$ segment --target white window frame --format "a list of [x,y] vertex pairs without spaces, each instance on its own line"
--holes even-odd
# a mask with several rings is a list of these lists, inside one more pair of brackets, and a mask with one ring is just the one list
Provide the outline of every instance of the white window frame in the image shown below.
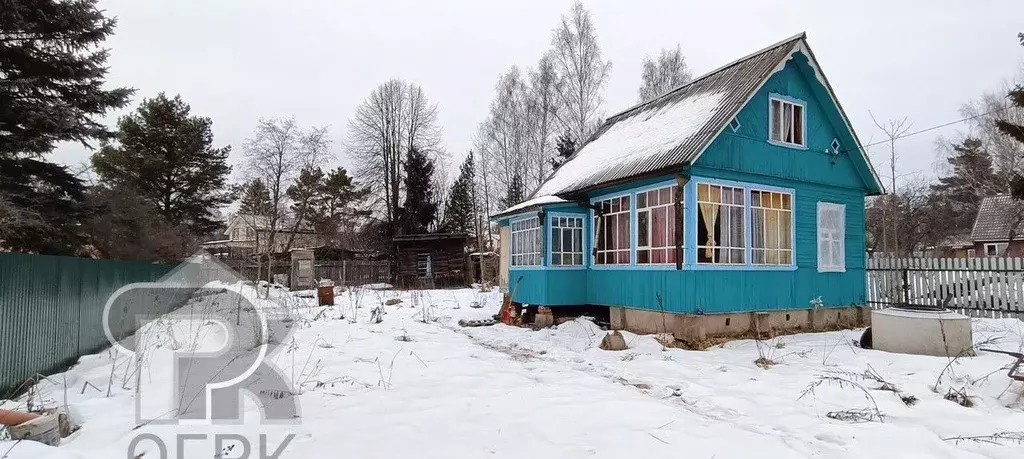
[[[733,235],[731,231],[724,226],[734,224],[730,214],[722,212],[734,208],[742,209],[739,234],[742,240],[741,245],[721,245],[722,241],[715,241],[714,246],[702,245],[698,235],[697,248],[697,257],[696,261],[698,265],[706,265],[741,266],[748,265],[747,250],[749,244],[746,225],[749,218],[746,206],[748,196],[746,187],[739,185],[723,184],[712,182],[697,182],[695,187],[696,193],[696,215],[695,222],[696,234],[699,234],[699,228],[702,212],[701,203],[719,205],[717,219],[722,221],[723,228],[719,233]],[[725,189],[734,190],[740,190],[743,203],[730,203],[707,201],[701,200],[700,186],[706,186],[710,188],[720,188],[720,197]],[[711,261],[700,261],[700,251],[709,249],[713,251]],[[739,260],[733,260],[732,254],[738,250],[743,254]],[[728,254],[728,260],[724,262],[720,260],[721,250]],[[727,224],[722,215],[729,215]]]
[[[550,235],[549,244],[550,250],[549,267],[580,267],[584,265],[584,226],[585,218],[581,214],[580,216],[556,214],[549,217]],[[564,232],[569,232],[571,245],[568,251],[564,249]],[[557,246],[560,250],[556,251],[556,241],[560,241]]]
[[[795,204],[792,192],[753,188],[748,189],[749,197],[751,235],[751,264],[757,266],[791,266],[795,264],[794,247],[795,222],[793,209]],[[774,229],[779,247],[755,247],[755,233],[761,231],[761,242],[767,246],[768,232],[774,230],[767,227],[767,220],[764,216],[769,212],[778,212],[780,216]],[[754,214],[758,212],[762,212],[761,222],[765,224],[762,228],[756,228]],[[789,225],[789,234],[784,237],[782,233],[783,223],[788,216]],[[768,262],[769,253],[777,253],[776,262]],[[759,194],[758,204],[755,205],[753,197],[754,192]],[[763,252],[762,262],[757,261],[757,252]],[[766,206],[764,199],[767,195],[773,201]],[[779,198],[779,203],[777,206],[774,201],[777,194]],[[788,208],[786,208],[786,196],[788,196]],[[782,261],[788,258],[786,262]]]
[[[776,95],[769,96],[769,115],[768,138],[773,143],[791,147],[806,148],[807,141],[806,134],[807,127],[806,120],[806,104],[792,99]],[[799,107],[800,128],[798,132],[795,125],[796,115],[796,107]],[[788,128],[782,123],[788,107],[790,120]],[[782,117],[776,116],[775,106],[777,102],[779,105],[779,113]],[[776,123],[780,123],[778,127],[779,138],[775,138],[776,132]],[[786,141],[787,135],[794,141]],[[799,139],[795,138],[799,132]]]
[[[666,254],[666,261],[671,251],[677,251],[676,256],[678,260],[682,261],[685,253],[685,233],[682,238],[682,242],[670,241],[676,234],[676,225],[683,225],[683,221],[677,221],[676,210],[676,184],[635,192],[636,222],[636,239],[633,243],[636,247],[636,264],[647,266],[669,265],[673,266],[677,264],[676,260],[657,263],[653,262],[653,252],[657,250],[664,250]],[[653,211],[658,209],[665,209],[666,213],[665,223],[666,245],[653,246],[653,237],[654,221],[651,216]],[[670,197],[670,202],[666,204],[660,202],[656,205],[650,205],[650,197],[646,194],[651,193],[660,196],[663,190],[668,190]],[[641,246],[641,227],[640,222],[642,214],[646,214],[648,222],[645,235],[647,244]],[[641,261],[641,251],[648,251],[647,261]],[[640,205],[640,195],[644,195],[644,206]],[[682,230],[685,232],[685,226],[681,226]]]
[[[633,225],[632,214],[633,203],[631,193],[604,198],[600,198],[592,203],[602,210],[594,213],[593,224],[593,266],[627,266],[632,264],[632,237],[626,237],[626,247],[622,248],[617,246],[613,249],[601,248],[600,239],[606,236],[602,231],[609,219],[614,216],[616,223],[624,216],[627,223],[626,231],[631,233]],[[615,254],[616,262],[608,264],[607,259],[601,262],[600,255],[607,257],[608,254]],[[619,253],[626,253],[628,259],[624,262],[618,262]],[[609,203],[607,209],[614,209],[613,204],[614,200],[619,202],[618,210],[607,210],[603,203]],[[618,224],[614,225],[615,231],[613,240],[618,242]],[[626,202],[626,209],[622,209],[622,202]]]
[[542,245],[541,241],[543,230],[539,217],[531,217],[518,219],[510,222],[510,267],[517,267],[540,266],[542,259]]
[[417,273],[419,278],[428,278],[432,277],[432,254],[428,252],[421,253],[417,253]]
[[[1005,256],[1005,254],[1008,249],[1008,243],[984,243],[984,253],[986,257],[998,257]],[[995,249],[995,254],[989,254],[989,248],[991,247]]]
[[[842,204],[823,202],[817,202],[817,238],[816,242],[817,258],[817,271],[822,273],[829,272],[846,272],[845,259],[846,255],[845,248],[846,226],[846,206]],[[839,228],[828,228],[824,223],[829,213],[836,213],[839,221]],[[840,254],[840,259],[836,260],[833,256],[836,252]],[[823,245],[828,247],[827,252],[822,250]]]

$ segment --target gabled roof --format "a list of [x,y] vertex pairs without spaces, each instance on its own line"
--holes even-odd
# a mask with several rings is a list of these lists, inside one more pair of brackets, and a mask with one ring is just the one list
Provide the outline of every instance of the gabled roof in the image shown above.
[[[835,98],[806,43],[806,35],[801,33],[726,65],[656,98],[633,107],[610,117],[587,142],[536,191],[533,196],[562,196],[619,180],[693,163],[772,75],[783,68],[791,55],[798,51],[804,51],[823,84],[830,94],[851,133],[850,123]],[[879,190],[883,189],[873,168],[870,173]],[[858,152],[863,153],[860,142],[853,133]]]
[[983,198],[971,234],[971,240],[977,242],[989,242],[1008,241],[1012,230],[1014,239],[1024,238],[1024,203],[1013,199],[1010,195],[998,195]]

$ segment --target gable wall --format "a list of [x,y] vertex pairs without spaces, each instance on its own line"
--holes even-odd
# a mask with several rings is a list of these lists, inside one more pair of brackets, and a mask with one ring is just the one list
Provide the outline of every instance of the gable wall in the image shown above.
[[[708,147],[694,165],[705,167],[854,189],[863,189],[870,177],[862,172],[866,167],[858,151],[843,153],[837,156],[827,153],[833,140],[838,138],[842,149],[851,148],[855,143],[845,127],[838,121],[839,113],[806,63],[806,57],[797,52],[782,70],[773,75],[736,116],[742,126],[734,133],[729,126]],[[769,142],[769,95],[775,93],[805,102],[806,118],[806,150],[775,145]]]

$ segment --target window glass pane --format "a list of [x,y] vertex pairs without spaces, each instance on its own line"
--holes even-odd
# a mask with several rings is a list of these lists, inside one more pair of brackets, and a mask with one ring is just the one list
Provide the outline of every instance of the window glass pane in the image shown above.
[[647,210],[642,212],[638,212],[637,216],[638,220],[637,227],[638,247],[646,247],[650,245],[649,236],[650,228],[649,213]]
[[781,102],[777,100],[771,100],[771,114],[772,122],[770,139],[777,141],[781,141],[782,138],[781,133],[781,119],[782,115],[781,110]]

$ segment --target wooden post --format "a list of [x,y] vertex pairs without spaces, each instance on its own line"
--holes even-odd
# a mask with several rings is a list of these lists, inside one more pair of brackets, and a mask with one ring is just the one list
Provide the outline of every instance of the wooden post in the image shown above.
[[683,212],[685,211],[683,204],[684,188],[689,181],[689,177],[681,175],[677,177],[677,185],[674,190],[675,198],[674,208],[675,212],[676,259],[676,270],[682,270],[685,254],[682,249],[683,245],[684,223],[685,225]]

